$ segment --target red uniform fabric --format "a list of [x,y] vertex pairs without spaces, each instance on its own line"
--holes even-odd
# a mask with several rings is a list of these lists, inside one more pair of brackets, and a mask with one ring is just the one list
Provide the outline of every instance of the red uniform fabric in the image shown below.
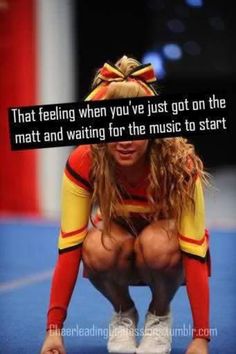
[[62,329],[64,321],[67,315],[67,310],[74,288],[77,279],[81,257],[81,247],[69,251],[65,253],[59,254],[58,258],[54,272],[51,289],[49,309],[47,319],[47,330],[57,328]]
[[183,255],[183,261],[185,276],[186,286],[191,307],[193,319],[193,338],[201,338],[210,339],[209,320],[209,294],[208,271],[208,267],[207,262],[196,259],[188,255]]

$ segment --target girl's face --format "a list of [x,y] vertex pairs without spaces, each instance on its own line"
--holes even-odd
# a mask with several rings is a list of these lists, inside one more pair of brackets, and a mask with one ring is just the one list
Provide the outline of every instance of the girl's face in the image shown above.
[[145,154],[147,150],[148,144],[148,140],[140,140],[136,141],[128,141],[109,143],[107,144],[109,153],[111,154],[118,165],[125,167],[129,167],[134,166],[142,161],[145,162]]

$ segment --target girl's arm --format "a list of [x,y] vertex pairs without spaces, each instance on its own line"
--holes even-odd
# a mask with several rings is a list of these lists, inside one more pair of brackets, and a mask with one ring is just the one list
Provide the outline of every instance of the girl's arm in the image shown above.
[[52,281],[50,298],[49,307],[47,318],[47,330],[54,329],[61,329],[67,314],[67,310],[73,291],[77,278],[81,257],[81,247],[77,247],[77,248],[61,254],[59,254],[57,262],[55,268]]
[[187,291],[191,307],[192,314],[193,320],[193,338],[204,338],[208,340],[210,339],[209,318],[209,294],[208,271],[208,264],[206,260],[196,259],[198,258],[183,254],[183,262],[185,274],[185,278]]
[[204,198],[201,180],[198,176],[195,181],[194,192],[194,207],[191,205],[187,205],[183,210],[179,226],[179,241],[180,247],[183,252],[183,261],[187,291],[191,307],[193,320],[193,337],[195,338],[199,337],[209,339],[209,286],[208,282],[209,270],[209,264],[208,260],[209,250],[209,243],[207,230],[205,228],[205,217]]
[[61,212],[61,228],[58,243],[59,253],[57,262],[55,267],[51,286],[51,290],[47,321],[47,329],[57,328],[61,329],[67,314],[67,310],[77,278],[81,259],[82,243],[87,233],[87,227],[90,213],[91,201],[91,192],[88,181],[86,179],[87,172],[89,165],[86,161],[86,155],[81,155],[81,148],[75,150],[68,160],[63,178],[62,189]]

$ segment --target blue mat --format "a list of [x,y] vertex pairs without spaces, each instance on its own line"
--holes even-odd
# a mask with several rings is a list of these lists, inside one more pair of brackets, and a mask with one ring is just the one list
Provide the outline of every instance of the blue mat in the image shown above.
[[[35,354],[39,353],[45,332],[45,325],[50,286],[50,277],[48,273],[54,266],[57,256],[57,242],[58,226],[41,222],[27,222],[17,220],[9,222],[3,220],[0,224],[0,309],[1,313],[0,330],[0,354]],[[236,232],[220,232],[216,230],[211,230],[212,276],[210,280],[211,294],[211,317],[212,339],[210,346],[210,354],[236,354],[236,348],[236,290]],[[77,283],[69,309],[69,314],[65,324],[65,342],[68,354],[106,354],[106,345],[107,327],[112,311],[112,306],[91,285],[89,281],[81,277]],[[172,307],[174,319],[173,334],[173,347],[172,354],[182,354],[191,339],[189,332],[191,325],[191,314],[186,293],[185,287],[180,287],[172,303]],[[150,290],[146,287],[131,287],[131,293],[139,309],[140,317],[139,331],[142,329],[145,314],[150,298]]]

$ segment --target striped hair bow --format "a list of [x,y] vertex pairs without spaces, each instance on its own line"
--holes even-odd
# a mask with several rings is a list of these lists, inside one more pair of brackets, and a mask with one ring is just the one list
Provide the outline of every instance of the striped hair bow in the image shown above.
[[106,94],[108,85],[112,82],[127,81],[137,81],[144,90],[146,92],[147,96],[151,96],[156,95],[156,90],[150,85],[157,81],[152,64],[146,64],[135,67],[128,75],[124,75],[119,69],[119,68],[109,63],[105,63],[101,69],[99,70],[97,78],[101,79],[101,82],[93,89],[91,93],[87,96],[86,101],[91,100],[100,100],[104,99]]

